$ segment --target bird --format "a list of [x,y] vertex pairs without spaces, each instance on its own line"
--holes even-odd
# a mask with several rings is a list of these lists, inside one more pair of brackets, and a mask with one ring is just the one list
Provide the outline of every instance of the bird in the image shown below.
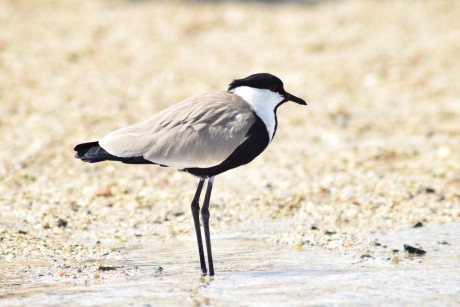
[[[264,151],[274,138],[278,123],[276,114],[278,107],[290,100],[300,105],[308,105],[304,100],[287,92],[281,79],[270,73],[256,73],[245,78],[233,80],[229,85],[227,91],[208,93],[189,98],[167,108],[148,119],[109,133],[97,141],[83,143],[74,147],[75,157],[85,162],[93,163],[105,161],[116,161],[128,164],[151,164],[178,169],[199,178],[198,185],[191,203],[191,208],[197,241],[202,276],[208,275],[203,246],[200,219],[201,212],[210,277],[215,274],[212,253],[209,223],[210,216],[209,205],[215,177],[222,173],[250,162]],[[206,180],[208,181],[204,199],[200,210],[200,198]]]

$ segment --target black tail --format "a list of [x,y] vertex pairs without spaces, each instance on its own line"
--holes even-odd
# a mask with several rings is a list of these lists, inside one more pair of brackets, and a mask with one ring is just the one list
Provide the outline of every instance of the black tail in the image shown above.
[[74,157],[80,159],[83,161],[92,163],[99,162],[107,160],[113,160],[113,158],[117,158],[109,153],[101,147],[97,141],[95,142],[83,143],[76,146],[74,149],[76,152]]
[[118,161],[129,164],[155,164],[152,162],[144,159],[142,156],[138,157],[118,157],[113,155],[109,153],[99,145],[99,142],[95,142],[83,143],[76,146],[74,149],[76,152],[74,157],[80,159],[85,162],[94,163],[104,161]]

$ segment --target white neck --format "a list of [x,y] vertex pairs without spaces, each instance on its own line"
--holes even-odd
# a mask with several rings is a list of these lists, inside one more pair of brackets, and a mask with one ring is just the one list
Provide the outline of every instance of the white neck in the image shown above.
[[239,96],[245,100],[251,107],[256,114],[261,118],[265,125],[267,129],[269,136],[269,140],[271,141],[274,135],[276,126],[276,118],[275,109],[279,103],[284,100],[284,97],[277,93],[271,91],[267,89],[262,89],[254,88],[246,86],[240,86],[230,91]]

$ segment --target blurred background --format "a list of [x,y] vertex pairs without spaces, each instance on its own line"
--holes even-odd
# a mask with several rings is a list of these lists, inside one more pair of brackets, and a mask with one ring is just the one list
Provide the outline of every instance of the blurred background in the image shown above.
[[279,123],[276,137],[266,152],[251,164],[217,177],[211,211],[212,234],[241,233],[296,247],[321,246],[342,250],[361,246],[371,233],[392,231],[406,225],[459,222],[460,218],[460,63],[460,2],[455,0],[389,1],[242,1],[0,0],[0,232],[2,239],[0,258],[14,263],[21,260],[49,262],[56,258],[81,259],[91,254],[98,259],[112,245],[194,235],[189,206],[197,181],[190,175],[166,168],[134,166],[113,163],[85,164],[73,158],[73,147],[78,143],[95,140],[113,130],[146,118],[185,98],[207,92],[225,90],[231,81],[258,72],[270,72],[283,80],[288,91],[308,101],[308,108],[286,103],[278,112]]

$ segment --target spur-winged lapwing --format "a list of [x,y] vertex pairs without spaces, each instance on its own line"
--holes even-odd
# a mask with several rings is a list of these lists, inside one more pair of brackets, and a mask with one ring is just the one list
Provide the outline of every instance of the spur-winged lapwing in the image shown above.
[[248,163],[264,151],[273,138],[277,127],[276,111],[279,106],[289,100],[305,106],[304,100],[286,92],[280,79],[268,73],[257,73],[243,79],[234,80],[229,86],[228,91],[212,93],[190,98],[168,108],[149,119],[110,133],[98,141],[80,144],[75,147],[75,157],[85,162],[118,161],[130,164],[155,164],[179,169],[199,177],[199,182],[191,207],[198,244],[199,254],[202,273],[207,274],[199,220],[200,208],[199,201],[204,182],[208,179],[207,189],[201,212],[207,251],[210,276],[214,275],[209,224],[209,204],[215,175]]

